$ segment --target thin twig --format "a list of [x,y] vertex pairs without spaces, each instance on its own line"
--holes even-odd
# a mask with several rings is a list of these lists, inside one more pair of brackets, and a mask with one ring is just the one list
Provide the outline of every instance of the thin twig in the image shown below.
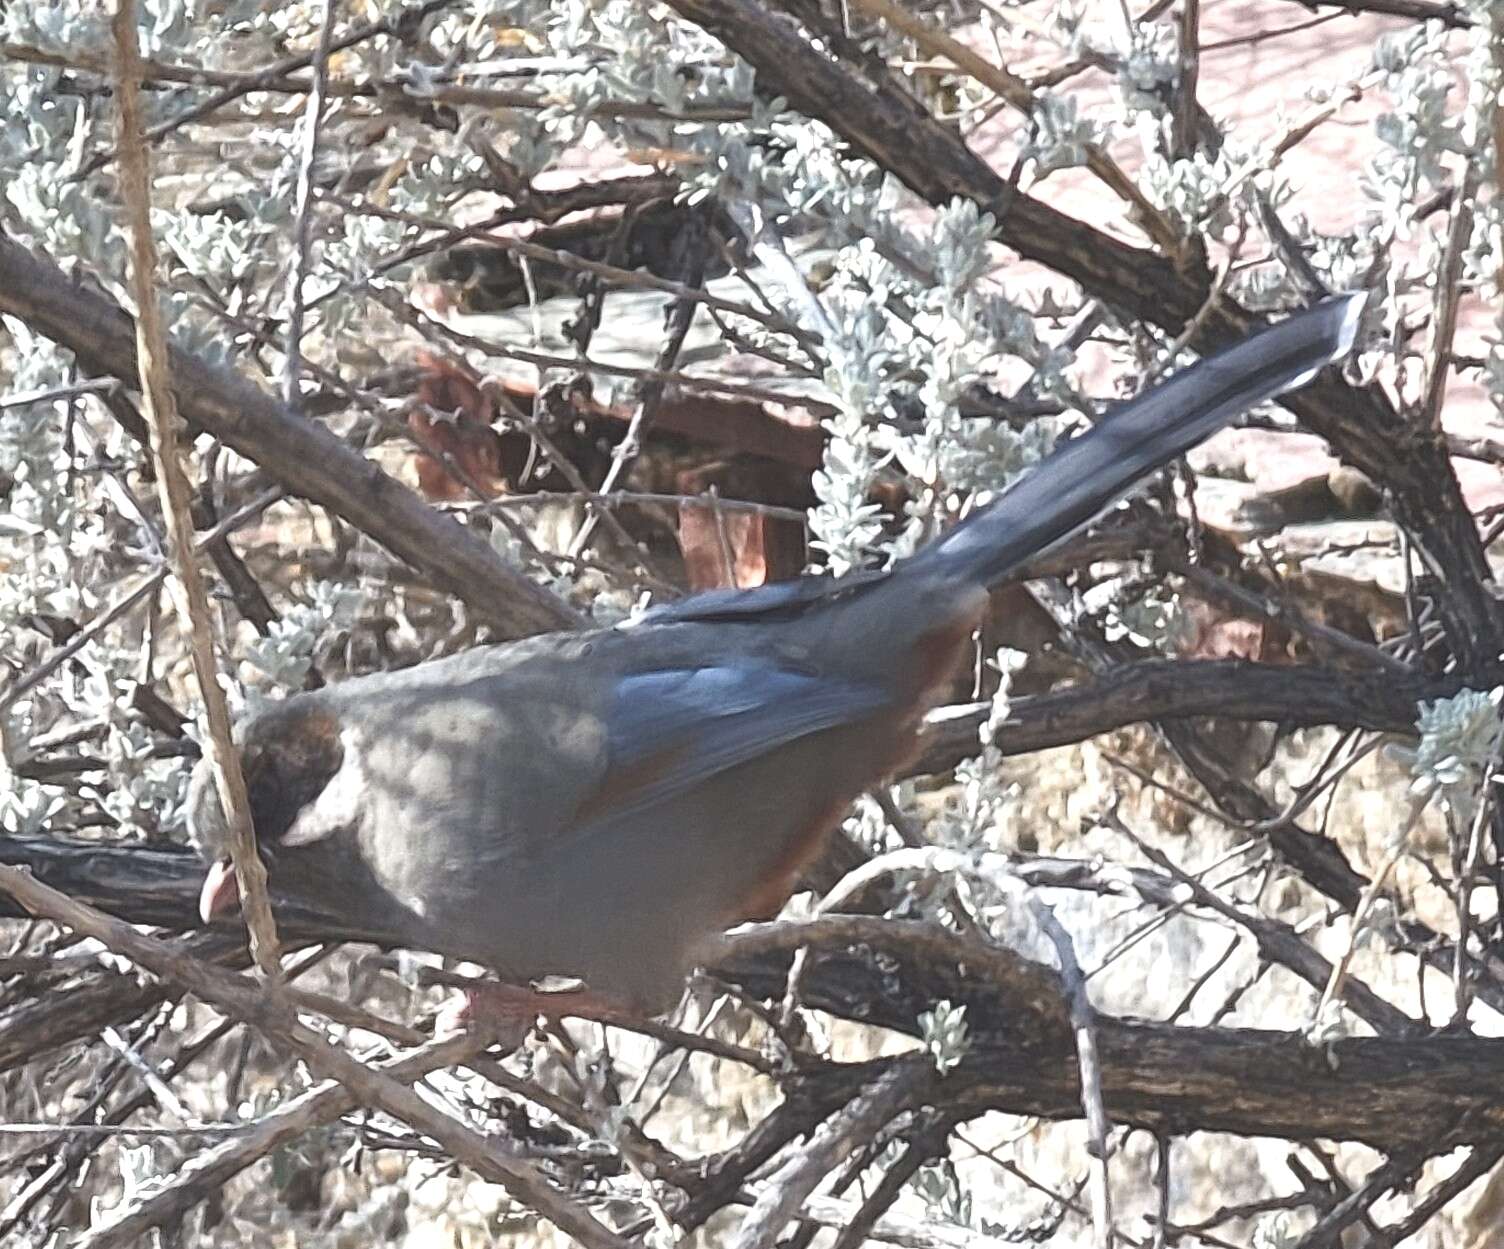
[[1093,1159],[1092,1211],[1098,1249],[1111,1249],[1115,1239],[1110,1180],[1110,1124],[1104,1107],[1095,1033],[1095,1013],[1088,996],[1083,973],[1075,954],[1073,942],[1051,908],[1036,895],[1029,898],[1030,912],[1056,950],[1062,980],[1068,1003],[1081,1077],[1081,1099],[1089,1136],[1088,1152]]
[[185,1125],[194,1123],[195,1119],[155,1069],[132,1044],[115,1027],[106,1027],[101,1032],[101,1038],[107,1047],[115,1052],[142,1080],[161,1107],[177,1117]]
[[1169,1217],[1171,1206],[1171,1159],[1172,1139],[1166,1134],[1160,1133],[1155,1135],[1155,1156],[1153,1166],[1153,1179],[1157,1198],[1152,1249],[1165,1249],[1171,1224]]
[[[1249,931],[1255,937],[1261,956],[1290,970],[1313,987],[1322,989],[1331,983],[1334,966],[1307,943],[1288,924],[1260,914],[1252,913],[1223,899],[1129,829],[1113,810],[1103,814],[1102,822],[1131,841],[1151,861],[1192,891],[1194,903],[1209,909]],[[1413,1036],[1423,1031],[1423,1026],[1375,992],[1367,983],[1348,977],[1343,999],[1349,1008],[1382,1035]]]
[[[1036,108],[1033,92],[1026,82],[1003,67],[990,63],[962,42],[932,27],[893,0],[849,0],[853,5],[881,18],[931,53],[949,59],[962,71],[995,93],[1025,117],[1032,117]],[[1136,211],[1138,222],[1154,243],[1170,256],[1178,256],[1184,248],[1183,240],[1165,215],[1150,201],[1110,155],[1097,144],[1091,143],[1086,146],[1086,164],[1095,176]]]
[[[499,410],[504,412],[525,431],[555,469],[577,493],[592,494],[577,465],[554,443],[535,414],[541,394],[535,399],[532,412],[526,411],[493,379],[481,379],[479,383],[482,390],[493,398]],[[623,553],[629,553],[635,560],[638,572],[643,579],[672,594],[676,593],[675,587],[665,585],[653,572],[649,558],[642,545],[625,527],[612,509],[607,508],[597,512],[622,546]],[[576,552],[567,557],[584,562],[586,557]],[[506,522],[505,510],[491,513]]]
[[[66,1189],[70,1176],[85,1163],[89,1152],[88,1137],[57,1136],[46,1139],[41,1144],[10,1159],[11,1165],[24,1166],[33,1157],[45,1157],[49,1164],[11,1202],[0,1215],[0,1243],[6,1243],[5,1239],[49,1189]],[[105,1101],[103,1093],[75,1114],[69,1128],[93,1127],[120,1130],[130,1117],[145,1107],[151,1100],[150,1089],[142,1089],[109,1109],[102,1123],[88,1122]],[[169,1082],[181,1075],[186,1068],[239,1025],[235,1020],[225,1019],[214,1024],[195,1040],[180,1046],[176,1054],[163,1065],[160,1077]],[[285,981],[291,982],[324,960],[336,947],[323,945],[307,952],[287,966]]]
[[[642,441],[664,396],[666,384],[660,380],[649,380],[638,384],[636,401],[625,432],[617,446],[599,492],[608,496],[642,449]],[[678,359],[698,306],[693,301],[675,298],[667,310],[668,331],[654,361],[653,372],[660,375],[670,375]],[[708,248],[706,237],[707,225],[696,217],[696,228],[685,246],[693,249],[686,262],[688,286],[698,289],[704,281]],[[572,556],[584,551],[603,513],[592,505],[568,549]]]
[[[357,1098],[339,1082],[329,1081],[303,1091],[252,1123],[212,1126],[234,1138],[190,1158],[160,1186],[152,1186],[111,1211],[109,1221],[94,1228],[76,1244],[75,1249],[120,1249],[137,1243],[153,1229],[177,1224],[193,1207],[240,1172],[309,1131],[332,1122],[357,1105]],[[376,1070],[409,1084],[438,1069],[465,1062],[484,1046],[470,1035],[462,1034],[430,1043],[377,1065]]]
[[1455,998],[1451,1027],[1465,1029],[1473,996],[1473,982],[1468,973],[1467,951],[1474,923],[1472,900],[1473,881],[1481,858],[1484,829],[1495,821],[1500,767],[1504,760],[1504,738],[1496,742],[1480,781],[1476,810],[1470,825],[1466,846],[1461,852],[1452,837],[1455,873],[1454,908],[1457,914],[1457,932],[1453,970]]
[[1414,1236],[1447,1204],[1495,1167],[1504,1156],[1504,1142],[1475,1146],[1460,1166],[1449,1176],[1435,1185],[1396,1223],[1381,1227],[1379,1236],[1372,1238],[1370,1242],[1376,1248],[1402,1244]]
[[62,399],[70,399],[79,395],[97,393],[115,393],[121,390],[120,380],[112,378],[94,378],[70,384],[24,392],[17,392],[7,395],[0,395],[0,411],[36,403]]
[[1342,998],[1351,963],[1363,928],[1375,904],[1384,893],[1389,876],[1407,848],[1409,836],[1422,815],[1431,795],[1427,792],[1411,798],[1409,813],[1404,826],[1394,837],[1392,845],[1372,880],[1366,887],[1350,922],[1347,942],[1342,954],[1335,964],[1315,1010],[1314,1021],[1318,1026],[1323,1022],[1331,1003]]
[[1423,428],[1439,431],[1447,384],[1452,370],[1450,355],[1455,334],[1459,304],[1462,296],[1462,269],[1465,250],[1471,239],[1475,201],[1484,170],[1481,161],[1472,159],[1467,164],[1459,192],[1454,198],[1452,218],[1441,265],[1436,275],[1435,323],[1430,350],[1429,370],[1419,416]]
[[[36,667],[0,694],[0,714],[39,684],[96,638],[107,628],[154,592],[168,576],[170,568],[165,562],[75,633]],[[204,553],[211,545],[256,517],[267,508],[284,497],[284,491],[279,487],[267,490],[226,517],[198,538],[193,547],[194,555]]]
[[1261,29],[1246,35],[1233,37],[1200,45],[1200,52],[1204,54],[1226,50],[1238,47],[1255,46],[1264,42],[1298,33],[1343,18],[1344,14],[1339,12],[1322,15],[1308,20],[1277,28]]
[[[222,90],[145,131],[144,140],[153,143],[178,129],[204,118],[236,99],[258,91],[276,90],[287,76],[307,67],[311,62],[314,53],[302,53],[285,59],[254,73],[238,75]],[[417,27],[426,17],[452,5],[456,0],[425,0],[411,8],[401,9],[375,22],[353,29],[330,46],[329,53],[342,51],[379,36]],[[43,63],[60,64],[57,54],[22,48],[7,44],[4,49],[5,56],[19,58],[27,52],[26,58]],[[117,154],[105,150],[92,158],[72,177],[76,181],[82,180],[114,160]],[[77,64],[104,73],[104,66],[80,59],[71,61],[61,60],[62,65]],[[188,81],[204,81],[204,70],[186,69],[185,73],[195,75]],[[309,88],[305,82],[296,85],[299,94]]]
[[162,510],[175,578],[169,585],[180,598],[176,606],[189,631],[194,667],[207,722],[207,749],[225,818],[231,833],[230,846],[254,959],[271,980],[280,976],[277,935],[267,891],[265,868],[258,853],[245,782],[233,742],[227,701],[219,682],[208,596],[194,555],[189,486],[177,440],[177,407],[168,373],[167,348],[154,281],[157,256],[150,223],[150,175],[146,148],[141,133],[139,52],[133,0],[121,0],[111,21],[117,57],[116,89],[119,124],[120,178],[130,244],[130,284],[137,307],[136,342],[144,414],[148,424]]
[[661,492],[615,490],[609,495],[586,489],[565,491],[534,490],[475,503],[462,501],[436,504],[441,510],[462,511],[482,510],[489,512],[536,505],[545,502],[587,502],[603,508],[617,508],[630,505],[666,505],[677,507],[686,504],[801,523],[807,521],[807,514],[799,509],[709,494],[680,494]]
[[[1474,19],[1460,5],[1434,0],[1317,0],[1317,4],[1338,9],[1348,14],[1379,14],[1404,17],[1417,22],[1436,21],[1453,28],[1467,29],[1474,25]],[[1318,7],[1305,0],[1293,0],[1307,8]]]
[[825,1177],[907,1107],[931,1085],[936,1072],[927,1058],[908,1058],[896,1062],[863,1091],[825,1121],[816,1134],[770,1175],[730,1244],[728,1249],[767,1249],[799,1211]]
[[[1339,1242],[1340,1233],[1351,1224],[1367,1217],[1370,1209],[1387,1192],[1399,1188],[1420,1172],[1426,1158],[1426,1153],[1404,1151],[1389,1157],[1372,1170],[1361,1185],[1326,1211],[1295,1245],[1295,1249],[1324,1249]],[[1444,1152],[1445,1146],[1437,1141],[1434,1152]]]
[[890,1165],[877,1185],[843,1226],[830,1249],[859,1249],[871,1239],[883,1239],[876,1231],[878,1223],[896,1201],[919,1168],[944,1151],[948,1127],[944,1119],[936,1121],[914,1132],[899,1158]]
[[[452,222],[391,209],[365,201],[357,201],[331,192],[319,191],[316,198],[333,205],[348,215],[367,215],[442,232],[443,245],[475,238],[500,252],[516,254],[521,260],[533,260],[571,272],[602,277],[614,287],[657,291],[762,324],[769,329],[794,338],[808,346],[818,345],[820,338],[777,313],[764,311],[751,305],[719,296],[699,285],[667,279],[647,271],[630,269],[584,257],[572,252],[543,246],[532,240],[497,234],[494,229],[516,216],[512,209],[497,214],[478,225],[456,228]],[[371,263],[371,273],[382,273],[391,257]],[[320,294],[315,304],[333,296],[343,287]],[[411,259],[411,244],[399,253],[405,263]]]
[[299,386],[299,368],[304,317],[304,282],[310,257],[311,220],[313,208],[313,177],[324,113],[332,33],[337,0],[324,0],[317,44],[312,62],[313,74],[303,117],[303,146],[300,154],[296,187],[292,238],[293,256],[288,278],[288,311],[286,323],[286,344],[283,371],[283,401],[295,412],[301,411],[301,394]]
[[1233,604],[1254,620],[1276,620],[1335,651],[1388,671],[1413,675],[1413,668],[1372,644],[1310,618],[1292,604],[1270,597],[1218,575],[1203,566],[1177,559],[1167,566],[1194,586],[1211,596]]
[[626,378],[634,381],[670,384],[686,392],[737,397],[779,405],[803,408],[818,415],[825,415],[834,410],[829,402],[804,395],[768,389],[759,385],[691,374],[680,371],[667,372],[518,348],[500,339],[486,338],[464,332],[414,307],[391,292],[377,288],[370,291],[371,296],[398,319],[427,336],[437,334],[462,348],[479,351],[491,357],[512,360],[546,370],[557,369]]

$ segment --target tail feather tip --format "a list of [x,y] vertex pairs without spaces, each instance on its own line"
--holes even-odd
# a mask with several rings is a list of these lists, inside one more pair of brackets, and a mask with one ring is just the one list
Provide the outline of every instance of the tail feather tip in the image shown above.
[[1332,298],[1341,304],[1341,316],[1337,333],[1337,349],[1334,359],[1344,359],[1351,353],[1361,321],[1370,293],[1365,290],[1358,290],[1343,293]]

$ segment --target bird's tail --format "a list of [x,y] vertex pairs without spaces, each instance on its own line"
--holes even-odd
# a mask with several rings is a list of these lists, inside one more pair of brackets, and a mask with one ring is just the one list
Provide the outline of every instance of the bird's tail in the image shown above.
[[1250,408],[1309,382],[1323,367],[1349,354],[1367,295],[1361,291],[1328,298],[1167,379],[1110,412],[1088,432],[1061,445],[996,499],[907,561],[906,571],[927,573],[949,581],[971,581],[992,585],[1084,526],[1147,474],[1184,453]]

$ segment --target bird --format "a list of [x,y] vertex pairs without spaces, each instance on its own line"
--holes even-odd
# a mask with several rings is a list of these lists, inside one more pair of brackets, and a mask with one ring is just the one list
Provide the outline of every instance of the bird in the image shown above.
[[[274,896],[385,935],[389,943],[478,963],[524,994],[560,978],[628,1011],[659,1015],[677,1000],[687,975],[729,926],[778,910],[853,801],[916,756],[922,724],[965,659],[995,584],[1088,524],[1139,482],[1254,406],[1302,385],[1351,352],[1366,297],[1359,292],[1328,297],[1155,384],[1050,452],[997,496],[931,542],[883,569],[793,579],[748,590],[712,590],[654,607],[626,625],[526,637],[294,694],[238,723],[235,733],[256,839]],[[234,915],[240,902],[225,816],[206,760],[192,773],[186,805],[190,834],[208,865],[199,901],[205,924]]]

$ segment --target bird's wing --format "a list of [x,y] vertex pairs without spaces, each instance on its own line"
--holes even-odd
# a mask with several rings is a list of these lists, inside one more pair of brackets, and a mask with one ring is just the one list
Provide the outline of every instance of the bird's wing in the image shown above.
[[601,829],[663,802],[718,774],[800,738],[830,728],[855,723],[887,707],[892,696],[874,687],[793,670],[772,662],[739,657],[722,664],[669,668],[625,675],[617,680],[605,719],[608,767],[600,787],[583,803],[573,823],[578,832]]
[[781,614],[792,614],[812,603],[828,601],[834,595],[846,593],[888,579],[891,569],[853,571],[838,579],[823,575],[806,575],[749,589],[718,589],[703,591],[680,600],[656,605],[642,615],[640,625],[649,625],[691,621],[732,621],[750,618],[775,619]]

